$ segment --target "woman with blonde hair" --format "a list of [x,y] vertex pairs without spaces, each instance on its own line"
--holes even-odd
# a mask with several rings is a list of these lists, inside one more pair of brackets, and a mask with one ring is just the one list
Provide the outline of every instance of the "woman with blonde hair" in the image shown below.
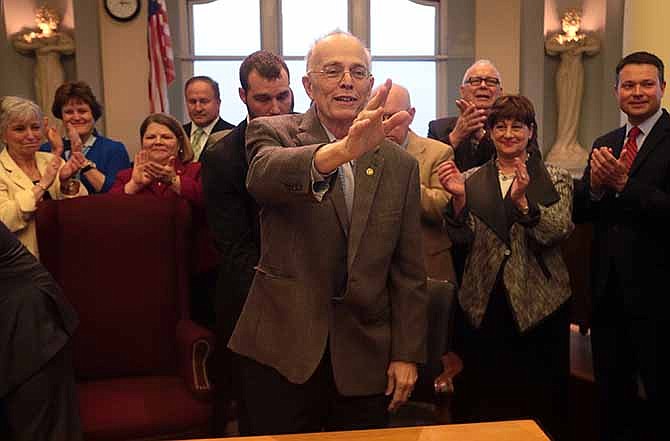
[[38,203],[45,199],[63,199],[70,196],[80,196],[88,194],[83,186],[74,189],[73,194],[66,195],[64,191],[65,183],[83,167],[86,161],[81,152],[73,153],[66,162],[59,157],[63,147],[61,139],[53,128],[48,128],[47,135],[57,150],[57,154],[39,151],[44,132],[44,120],[42,112],[36,104],[29,100],[19,97],[9,96],[0,99],[0,145],[5,148],[0,152],[0,219],[19,239],[34,256],[39,257],[35,228],[34,216]]

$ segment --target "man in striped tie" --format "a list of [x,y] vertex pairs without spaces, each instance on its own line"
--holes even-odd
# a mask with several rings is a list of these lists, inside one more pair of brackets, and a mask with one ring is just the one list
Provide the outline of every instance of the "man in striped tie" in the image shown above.
[[[670,114],[660,107],[665,88],[663,61],[649,52],[635,52],[624,57],[617,65],[615,91],[619,106],[627,117],[626,125],[604,135],[594,142],[589,162],[575,197],[576,217],[593,223],[592,287],[593,291],[591,332],[595,378],[598,390],[601,440],[661,439],[660,422],[653,415],[660,415],[660,400],[668,395],[667,373],[670,367],[659,352],[660,345],[667,342],[669,298],[665,285],[670,269],[670,238],[667,227],[670,216]],[[642,413],[637,407],[643,404],[648,408]],[[649,415],[644,422],[640,415]]]
[[187,110],[191,121],[183,126],[185,131],[189,136],[195,156],[195,160],[199,160],[202,151],[208,146],[213,144],[235,126],[220,118],[219,113],[221,102],[218,82],[206,76],[196,76],[191,78],[186,82],[184,91]]

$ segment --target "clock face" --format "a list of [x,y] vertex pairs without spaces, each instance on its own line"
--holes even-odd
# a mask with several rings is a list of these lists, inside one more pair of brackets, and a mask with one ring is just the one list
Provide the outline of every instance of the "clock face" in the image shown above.
[[122,21],[127,21],[132,19],[139,13],[140,7],[140,0],[105,0],[104,4],[107,11],[112,18]]

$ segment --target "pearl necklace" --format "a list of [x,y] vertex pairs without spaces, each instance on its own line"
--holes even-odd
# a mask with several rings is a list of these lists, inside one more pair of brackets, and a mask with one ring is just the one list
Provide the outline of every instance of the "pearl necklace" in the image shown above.
[[[496,169],[497,168],[500,180],[504,182],[505,181],[513,180],[516,176],[516,175],[515,171],[510,174],[506,174],[502,171],[502,167],[500,165],[499,160],[497,157],[495,160]],[[525,160],[527,163],[529,156],[530,155],[526,155],[526,159]]]

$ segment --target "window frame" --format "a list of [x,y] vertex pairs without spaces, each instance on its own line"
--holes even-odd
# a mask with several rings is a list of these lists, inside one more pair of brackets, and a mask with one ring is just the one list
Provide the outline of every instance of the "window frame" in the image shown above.
[[[436,63],[436,94],[435,99],[436,117],[447,114],[447,100],[439,98],[449,96],[447,92],[447,67],[448,57],[446,53],[447,43],[447,22],[446,13],[448,0],[431,1],[427,0],[406,0],[420,5],[431,6],[435,8],[435,55],[412,56],[408,55],[380,56],[372,55],[372,61],[430,61]],[[193,25],[193,5],[210,3],[218,0],[178,0],[180,12],[180,29],[186,30],[179,35],[181,48],[183,53],[176,58],[182,64],[181,75],[181,84],[185,83],[193,74],[193,65],[195,61],[232,61],[243,60],[245,56],[211,56],[195,55],[194,50]],[[261,49],[265,49],[281,55],[286,61],[297,61],[304,60],[304,56],[283,56],[282,39],[282,0],[257,0],[260,4]],[[366,46],[370,47],[371,24],[370,15],[370,0],[348,0],[348,27],[350,32],[360,38]],[[304,72],[291,74],[293,78],[301,78]],[[294,87],[301,81],[294,81]]]

